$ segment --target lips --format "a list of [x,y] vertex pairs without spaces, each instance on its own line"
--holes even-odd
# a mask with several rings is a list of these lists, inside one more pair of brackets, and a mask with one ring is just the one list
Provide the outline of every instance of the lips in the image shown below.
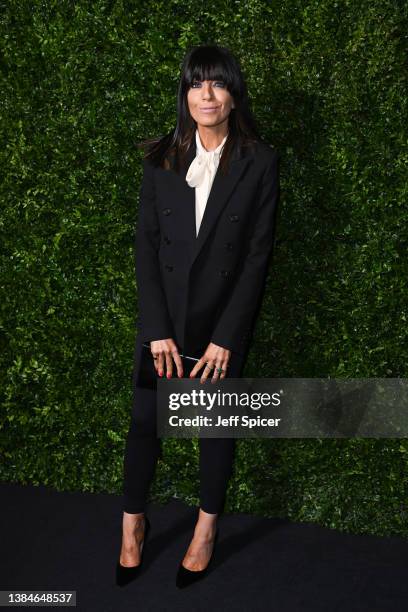
[[219,107],[204,107],[199,109],[201,110],[199,111],[204,112],[212,112],[218,110]]

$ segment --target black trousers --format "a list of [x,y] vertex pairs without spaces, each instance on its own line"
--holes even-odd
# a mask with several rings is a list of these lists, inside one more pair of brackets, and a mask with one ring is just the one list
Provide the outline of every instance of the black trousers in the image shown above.
[[[133,402],[131,420],[126,441],[124,460],[123,510],[128,513],[140,513],[145,511],[151,483],[154,477],[158,459],[161,455],[161,440],[157,437],[156,422],[156,391],[137,386],[134,381],[140,357],[141,345],[137,339],[135,353],[135,363],[133,383]],[[203,511],[213,514],[220,514],[223,510],[228,482],[232,473],[234,459],[235,443],[235,438],[199,438],[199,445],[200,507]],[[244,359],[241,355],[233,354],[229,362],[228,375],[232,377],[240,377],[244,363]],[[197,376],[201,376],[201,370]]]

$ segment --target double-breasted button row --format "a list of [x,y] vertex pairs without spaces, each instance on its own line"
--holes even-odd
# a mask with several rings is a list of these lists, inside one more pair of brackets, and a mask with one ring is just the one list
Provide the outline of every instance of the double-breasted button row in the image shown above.
[[237,222],[239,220],[239,216],[237,215],[229,215],[229,220],[232,222]]
[[229,242],[225,244],[225,248],[228,250],[233,250],[234,246],[233,248],[233,243]]
[[164,236],[163,239],[164,243],[167,245],[171,244],[171,241],[169,237],[168,236]]
[[220,272],[219,272],[222,277],[227,278],[230,274],[231,273],[227,270],[220,270]]
[[173,266],[169,264],[165,264],[165,266],[164,266],[166,270],[170,272],[173,271]]
[[162,209],[162,213],[167,216],[167,215],[171,214],[171,208],[164,208],[166,209]]

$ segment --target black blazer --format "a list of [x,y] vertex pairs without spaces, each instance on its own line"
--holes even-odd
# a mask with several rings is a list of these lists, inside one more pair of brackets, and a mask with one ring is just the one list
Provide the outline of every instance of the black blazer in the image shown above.
[[234,151],[228,175],[222,175],[219,166],[209,195],[198,235],[195,226],[195,189],[190,187],[185,180],[187,168],[196,155],[196,146],[194,138],[188,152],[187,166],[181,173],[156,167],[144,159],[136,237],[135,259],[139,309],[138,325],[139,339],[144,342],[172,337],[182,352],[199,357],[211,341],[238,354],[245,354],[248,348],[264,288],[270,255],[273,247],[276,213],[279,196],[279,152],[265,143],[257,143],[255,151],[238,154]]

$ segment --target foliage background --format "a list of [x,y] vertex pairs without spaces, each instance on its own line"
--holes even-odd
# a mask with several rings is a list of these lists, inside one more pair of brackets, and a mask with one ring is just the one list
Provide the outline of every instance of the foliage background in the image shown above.
[[[180,63],[190,45],[213,41],[228,46],[241,62],[262,134],[281,151],[281,203],[274,260],[245,375],[275,377],[407,377],[407,154],[407,3],[389,0],[196,1],[23,1],[9,0],[0,11],[1,76],[0,119],[1,274],[0,337],[1,412],[0,479],[22,483],[45,484],[60,490],[104,491],[121,494],[124,444],[130,417],[132,359],[137,313],[137,290],[134,274],[134,233],[141,173],[141,153],[134,148],[137,140],[169,130],[173,125]],[[406,439],[269,440],[238,440],[235,472],[228,491],[226,511],[286,517],[357,533],[408,535],[408,443]],[[198,504],[197,440],[166,440],[151,498],[162,502],[173,496]]]

